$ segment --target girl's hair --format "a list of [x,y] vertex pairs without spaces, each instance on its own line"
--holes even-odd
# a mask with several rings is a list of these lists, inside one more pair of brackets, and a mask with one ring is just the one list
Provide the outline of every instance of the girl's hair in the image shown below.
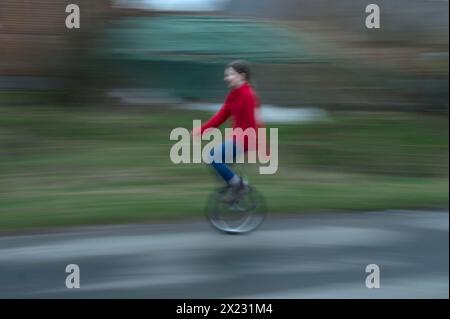
[[241,74],[245,74],[246,78],[246,81],[250,81],[251,77],[250,67],[248,62],[243,60],[236,60],[230,63],[229,63],[227,67],[230,67],[234,69],[237,73]]

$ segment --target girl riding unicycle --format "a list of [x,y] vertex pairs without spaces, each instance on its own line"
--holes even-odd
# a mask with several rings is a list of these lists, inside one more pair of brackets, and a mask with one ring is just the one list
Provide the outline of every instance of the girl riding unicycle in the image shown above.
[[[212,225],[217,229],[224,232],[234,234],[252,231],[261,224],[265,216],[265,206],[263,197],[252,187],[248,183],[244,176],[228,163],[235,163],[236,159],[250,151],[258,151],[258,128],[263,127],[262,121],[258,115],[260,107],[259,99],[249,82],[251,73],[247,62],[239,60],[231,63],[226,67],[224,79],[230,89],[225,101],[220,110],[203,125],[192,132],[192,136],[200,136],[210,128],[219,128],[230,116],[233,121],[233,133],[231,137],[220,145],[214,147],[210,153],[211,158],[210,165],[225,182],[225,186],[213,193],[210,198],[207,207],[207,216]],[[248,134],[249,130],[255,134]]]

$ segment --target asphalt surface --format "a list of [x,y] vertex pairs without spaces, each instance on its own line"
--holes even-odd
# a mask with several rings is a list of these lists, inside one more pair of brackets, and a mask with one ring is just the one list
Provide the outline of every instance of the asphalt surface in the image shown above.
[[[268,218],[262,227],[248,235],[227,235],[214,231],[206,221],[172,224],[92,227],[0,236],[0,298],[276,298],[449,298],[449,212],[445,211],[389,211],[360,213],[303,215]],[[80,288],[66,288],[67,264],[77,264],[80,270]],[[378,265],[380,288],[366,288],[366,267],[369,263]]]

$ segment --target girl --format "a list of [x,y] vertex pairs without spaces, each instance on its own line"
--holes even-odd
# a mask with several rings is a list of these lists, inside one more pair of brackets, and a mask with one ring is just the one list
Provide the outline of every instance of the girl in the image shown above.
[[[233,120],[233,137],[215,148],[211,151],[212,161],[211,165],[229,186],[239,192],[247,190],[247,183],[230,168],[225,162],[230,162],[230,159],[226,158],[226,154],[232,154],[232,161],[234,162],[237,156],[244,152],[256,150],[258,145],[257,136],[258,128],[262,126],[262,122],[257,114],[260,106],[258,97],[249,83],[251,75],[248,63],[242,60],[238,60],[230,63],[226,68],[224,79],[230,89],[230,91],[221,109],[203,125],[193,131],[193,135],[202,134],[210,128],[217,128],[231,116]],[[256,139],[252,141],[242,132],[249,128],[254,130]],[[217,159],[213,156],[221,151],[222,156]],[[236,131],[237,128],[243,129]]]

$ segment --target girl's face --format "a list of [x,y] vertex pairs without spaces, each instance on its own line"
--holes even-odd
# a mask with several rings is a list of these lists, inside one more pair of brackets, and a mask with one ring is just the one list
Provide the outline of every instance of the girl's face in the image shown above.
[[224,80],[227,84],[229,88],[236,88],[243,84],[245,81],[245,76],[244,74],[240,74],[237,72],[231,67],[225,69]]

